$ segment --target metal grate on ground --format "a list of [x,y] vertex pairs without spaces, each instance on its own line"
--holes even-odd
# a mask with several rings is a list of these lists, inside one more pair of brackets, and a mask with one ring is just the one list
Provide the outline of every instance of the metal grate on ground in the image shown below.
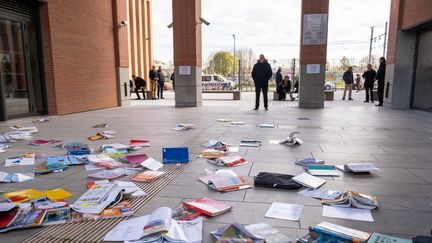
[[[45,227],[38,232],[23,241],[23,243],[49,243],[53,242],[72,243],[82,243],[101,242],[108,231],[110,230],[121,221],[126,219],[129,217],[125,217],[121,218],[117,218],[93,221],[55,225]],[[152,183],[136,182],[137,186],[147,193],[147,196],[142,198],[135,198],[130,200],[134,211],[138,211],[160,191],[179,175],[183,171],[192,163],[196,160],[203,149],[200,145],[204,140],[221,138],[218,130],[213,127],[209,127],[202,133],[194,137],[181,146],[189,147],[190,163],[175,165],[166,165],[160,170],[165,172],[167,175]],[[129,176],[125,181],[130,181],[131,176]]]

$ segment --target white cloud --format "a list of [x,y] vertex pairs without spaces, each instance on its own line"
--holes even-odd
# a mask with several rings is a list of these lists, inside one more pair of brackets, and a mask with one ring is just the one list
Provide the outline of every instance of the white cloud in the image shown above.
[[[223,49],[232,51],[233,41],[232,33],[236,35],[237,46],[251,48],[257,53],[265,53],[268,58],[279,59],[297,58],[299,54],[301,0],[202,0],[202,16],[210,22],[210,26],[203,25],[203,58],[206,59],[212,52]],[[389,20],[390,0],[330,0],[328,43],[328,58],[339,58],[344,55],[359,58],[367,56],[369,51],[370,26],[375,25],[375,35],[382,34],[384,30],[384,23]],[[166,27],[172,20],[171,0],[153,0],[153,15],[154,55],[155,59],[167,61],[172,59],[172,30]],[[374,43],[373,54],[382,55],[382,40]]]

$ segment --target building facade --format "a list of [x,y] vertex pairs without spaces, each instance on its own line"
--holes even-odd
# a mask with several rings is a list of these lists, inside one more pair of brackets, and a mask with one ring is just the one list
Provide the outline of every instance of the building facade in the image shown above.
[[387,56],[386,84],[385,89],[385,101],[391,104],[392,108],[403,109],[416,109],[432,111],[432,1],[428,0],[392,0],[391,5],[391,9],[389,31],[389,40]]
[[0,67],[0,119],[5,120],[17,117],[42,114],[59,115],[113,107],[129,103],[129,80],[132,73],[147,78],[147,74],[152,62],[151,0],[100,0],[96,1],[78,0],[0,0],[0,48],[2,61]]

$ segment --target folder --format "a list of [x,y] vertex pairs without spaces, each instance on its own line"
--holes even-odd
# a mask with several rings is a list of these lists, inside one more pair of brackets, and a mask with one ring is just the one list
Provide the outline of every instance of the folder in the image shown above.
[[187,147],[179,147],[175,148],[163,148],[162,151],[163,163],[167,164],[174,163],[185,163],[189,162],[189,152]]

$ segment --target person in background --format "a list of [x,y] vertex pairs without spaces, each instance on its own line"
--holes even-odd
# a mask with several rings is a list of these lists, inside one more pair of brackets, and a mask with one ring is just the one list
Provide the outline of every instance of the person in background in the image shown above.
[[157,72],[158,76],[158,79],[157,94],[158,99],[166,99],[163,96],[163,92],[165,80],[165,77],[162,71],[162,67],[160,65]]
[[294,86],[293,94],[294,93],[298,93],[299,85],[299,81],[295,79]]
[[278,69],[275,75],[276,85],[276,91],[278,94],[280,90],[279,90],[282,85],[283,76],[282,75],[281,71],[281,67],[278,67]]
[[285,76],[282,83],[283,83],[283,88],[285,92],[285,94],[289,94],[291,101],[294,101],[295,99],[292,94],[291,89],[292,91],[291,81],[288,75],[285,75]]
[[254,110],[259,110],[260,94],[262,90],[263,95],[264,103],[265,110],[268,110],[268,95],[267,97],[268,89],[268,83],[271,78],[273,74],[273,72],[270,65],[265,58],[266,57],[262,54],[261,54],[258,61],[254,66],[252,72],[252,77],[254,81],[255,87],[256,97]]
[[137,100],[140,100],[141,98],[139,94],[139,90],[141,90],[143,95],[143,99],[145,100],[145,95],[146,81],[142,78],[138,76],[134,75],[132,75],[132,79],[133,79],[135,85],[135,89],[134,90],[137,96]]
[[347,71],[345,71],[343,75],[343,79],[345,83],[345,86],[342,100],[345,100],[347,90],[349,91],[348,98],[349,96],[349,100],[353,100],[352,98],[352,94],[353,76],[352,67],[350,66]]
[[378,89],[377,91],[378,95],[378,99],[379,103],[375,106],[383,106],[384,90],[385,79],[386,65],[386,59],[383,57],[381,57],[380,60],[380,64],[378,70],[376,74],[376,78],[375,78],[378,82]]
[[368,63],[367,67],[367,71],[364,72],[362,76],[365,79],[364,84],[365,91],[366,95],[365,101],[363,102],[367,103],[369,102],[369,98],[372,103],[374,102],[373,89],[376,75],[376,71],[372,69],[372,65]]
[[356,91],[357,92],[359,92],[361,89],[361,79],[360,74],[357,74],[355,79]]
[[155,66],[153,65],[151,70],[149,72],[149,77],[151,82],[150,85],[151,85],[152,99],[156,99],[156,95],[158,84],[158,75],[155,69]]
[[172,87],[174,91],[175,89],[175,73],[173,72],[170,77],[170,80],[172,80]]

